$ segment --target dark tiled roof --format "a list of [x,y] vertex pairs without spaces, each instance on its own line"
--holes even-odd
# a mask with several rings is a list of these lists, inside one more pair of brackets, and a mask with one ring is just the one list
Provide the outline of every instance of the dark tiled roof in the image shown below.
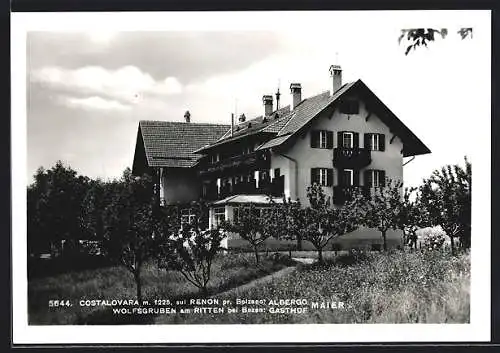
[[201,156],[192,153],[196,150],[217,140],[228,129],[228,125],[177,122],[157,121],[139,121],[139,128],[142,135],[148,166],[153,167],[192,167],[198,160]]
[[[242,138],[262,131],[266,132],[265,128],[270,126],[275,123],[279,122],[281,118],[285,118],[290,112],[290,106],[286,106],[275,111],[268,116],[260,116],[250,120],[237,124],[234,128],[233,134],[231,137],[230,125],[228,131],[226,131],[222,137],[213,143],[209,146],[210,148],[224,144],[227,142],[232,141],[238,140]],[[201,148],[196,152],[201,152],[205,150],[205,148]]]
[[294,133],[301,128],[320,113],[325,108],[338,98],[351,87],[352,87],[353,83],[346,84],[338,90],[331,96],[328,91],[322,93],[304,100],[296,106],[288,123],[279,131],[278,135],[280,136]]

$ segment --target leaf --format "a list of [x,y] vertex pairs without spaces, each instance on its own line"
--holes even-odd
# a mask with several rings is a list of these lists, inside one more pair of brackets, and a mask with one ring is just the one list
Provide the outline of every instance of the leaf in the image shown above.
[[448,32],[447,28],[442,28],[440,32],[441,35],[444,40],[446,36],[447,36]]

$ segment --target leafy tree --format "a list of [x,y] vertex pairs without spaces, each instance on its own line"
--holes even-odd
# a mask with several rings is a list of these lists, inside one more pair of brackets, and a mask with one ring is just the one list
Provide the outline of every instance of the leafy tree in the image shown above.
[[89,187],[82,204],[82,210],[81,221],[83,226],[87,231],[89,239],[103,241],[105,232],[105,221],[103,218],[104,210],[111,202],[114,194],[119,191],[121,181],[117,180],[109,181],[103,181],[99,179],[89,181]]
[[317,250],[319,263],[323,263],[323,249],[332,239],[343,235],[353,231],[358,227],[357,222],[357,216],[354,208],[349,205],[344,205],[344,207],[334,208],[330,207],[330,199],[326,197],[322,186],[316,183],[307,188],[307,196],[311,207],[301,208],[299,219],[301,219],[301,228],[302,238],[312,243]]
[[[399,45],[405,38],[408,44],[404,55],[408,55],[411,50],[416,50],[417,47],[422,46],[428,47],[427,46],[429,42],[435,41],[436,36],[440,36],[443,40],[448,34],[448,29],[446,28],[439,29],[427,28],[412,28],[408,29],[402,29],[400,37],[398,39]],[[462,41],[467,38],[472,38],[473,28],[460,28],[457,32],[461,37]]]
[[414,195],[418,188],[413,187],[411,188],[405,188],[398,215],[399,228],[403,229],[403,237],[405,244],[415,248],[417,247],[417,229],[430,226],[428,215],[423,207],[422,207],[419,194]]
[[294,202],[289,198],[288,200],[284,197],[281,204],[274,203],[275,211],[271,216],[275,217],[268,222],[275,225],[276,229],[274,232],[274,236],[279,239],[294,240],[297,242],[296,247],[298,251],[302,250],[302,231],[304,224],[303,214],[300,201],[298,199]]
[[402,182],[397,180],[392,180],[387,177],[385,184],[379,187],[374,188],[373,192],[370,196],[363,199],[359,205],[361,212],[361,223],[368,227],[378,229],[381,233],[384,251],[387,251],[387,243],[386,234],[389,229],[397,230],[399,228],[401,221],[400,214],[402,206]]
[[208,286],[212,273],[212,263],[219,250],[222,250],[221,242],[225,235],[222,229],[211,229],[203,230],[195,225],[191,225],[187,224],[177,231],[171,234],[160,246],[161,250],[158,257],[159,268],[175,270],[179,271],[186,279],[189,282],[198,288],[203,296],[208,296]]
[[460,247],[464,249],[470,248],[471,220],[471,191],[472,171],[471,164],[466,157],[464,159],[465,163],[464,167],[457,164],[444,166],[439,170],[434,171],[430,178],[426,179],[420,189],[421,197],[421,204],[425,209],[429,216],[430,222],[434,225],[440,225],[450,239],[451,247],[453,254],[455,251],[455,244],[454,239],[458,238],[460,242]]
[[78,245],[78,240],[84,238],[84,229],[81,225],[80,220],[82,202],[88,188],[89,178],[82,176],[78,176],[76,171],[59,161],[49,170],[39,168],[34,176],[34,183],[28,187],[28,240],[30,249],[38,248],[44,244],[50,244],[53,249],[60,253],[63,249],[63,242],[66,251]]
[[161,215],[157,213],[156,205],[154,201],[153,184],[149,176],[133,177],[128,167],[124,172],[120,183],[112,197],[111,201],[104,211],[104,243],[108,255],[126,268],[133,275],[136,286],[138,302],[142,301],[141,269],[146,262],[156,256],[164,234],[169,234],[177,225],[177,215],[174,213]]
[[278,208],[272,207],[266,210],[261,210],[256,208],[255,204],[251,203],[247,206],[241,206],[235,209],[237,215],[232,222],[226,221],[222,223],[221,228],[227,231],[236,233],[243,239],[249,243],[253,250],[257,264],[259,264],[259,249],[266,239],[277,234],[280,230],[277,222],[278,218]]

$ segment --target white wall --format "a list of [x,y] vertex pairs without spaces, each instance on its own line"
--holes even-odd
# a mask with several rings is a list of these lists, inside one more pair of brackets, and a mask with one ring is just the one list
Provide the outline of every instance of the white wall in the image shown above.
[[[281,168],[281,174],[285,176],[285,193],[293,199],[298,197],[303,204],[308,204],[306,193],[307,186],[311,185],[311,168],[333,168],[333,149],[310,148],[311,130],[323,129],[333,131],[334,139],[334,148],[337,147],[337,131],[354,131],[359,133],[359,146],[364,147],[364,133],[380,133],[385,134],[385,151],[371,151],[372,162],[364,169],[376,169],[385,170],[388,178],[403,180],[403,169],[402,165],[403,159],[401,152],[403,145],[401,140],[397,137],[390,143],[392,135],[389,129],[373,112],[367,122],[365,118],[368,113],[364,103],[360,101],[359,114],[350,116],[339,113],[338,109],[331,115],[324,114],[316,118],[310,129],[298,137],[290,148],[282,153],[293,158],[298,161],[298,173],[295,172],[295,163],[277,154],[273,154],[271,161],[271,168]],[[334,185],[338,185],[338,172],[334,167]],[[360,172],[360,184],[364,185],[363,168]],[[332,197],[333,188],[325,188],[325,192]]]

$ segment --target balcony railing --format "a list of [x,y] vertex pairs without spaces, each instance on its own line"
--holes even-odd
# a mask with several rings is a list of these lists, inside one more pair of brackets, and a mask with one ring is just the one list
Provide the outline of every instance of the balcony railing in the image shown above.
[[369,149],[361,148],[348,148],[343,147],[339,148],[335,148],[334,150],[333,165],[338,168],[359,169],[365,167],[371,163],[371,153]]
[[258,152],[253,152],[248,154],[234,156],[218,161],[214,163],[206,162],[200,165],[198,169],[199,175],[214,174],[222,174],[229,171],[246,170],[252,169],[255,170],[264,170],[270,168],[270,158],[266,153]]
[[335,186],[333,189],[333,203],[336,205],[341,205],[345,204],[345,202],[353,200],[354,196],[359,193],[365,197],[369,197],[370,193],[370,188],[366,186]]
[[246,182],[240,182],[233,185],[227,184],[220,187],[219,193],[215,185],[213,185],[208,188],[203,198],[211,201],[225,198],[233,195],[244,194],[250,195],[261,194],[269,195],[279,197],[284,194],[284,176],[275,178],[271,181],[268,179],[263,179],[259,181],[259,187],[257,187],[254,179]]

